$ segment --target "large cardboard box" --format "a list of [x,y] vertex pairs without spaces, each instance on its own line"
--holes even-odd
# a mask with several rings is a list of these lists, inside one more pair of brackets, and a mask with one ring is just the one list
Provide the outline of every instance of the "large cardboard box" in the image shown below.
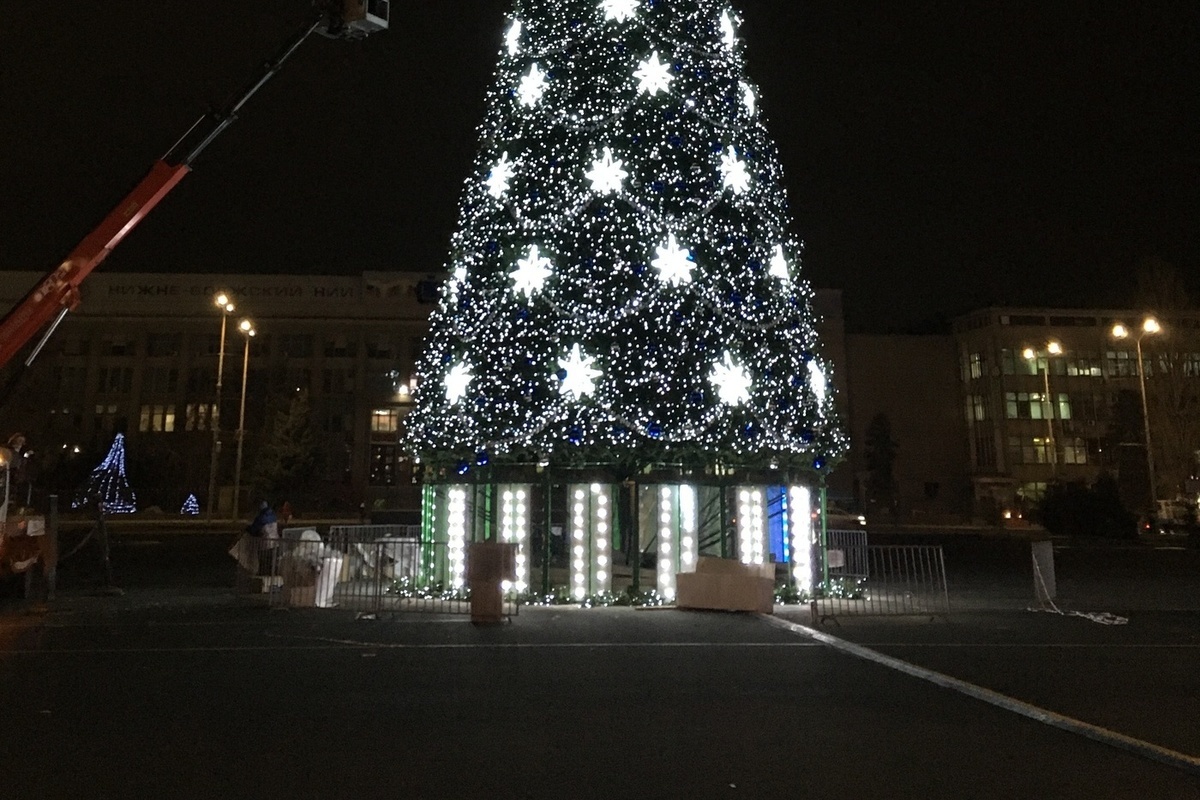
[[694,572],[676,574],[676,606],[680,608],[771,613],[774,605],[774,564],[746,565],[730,559],[701,557]]
[[511,543],[487,542],[477,542],[467,545],[466,579],[470,584],[493,582],[497,584],[504,580],[512,581],[516,580],[516,568],[515,563],[516,545]]

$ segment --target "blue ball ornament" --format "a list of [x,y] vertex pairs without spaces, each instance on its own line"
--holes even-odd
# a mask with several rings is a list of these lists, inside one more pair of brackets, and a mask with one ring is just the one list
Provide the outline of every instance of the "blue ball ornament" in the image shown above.
[[583,431],[580,427],[576,426],[570,429],[568,433],[568,439],[572,444],[579,445],[583,439]]
[[470,469],[470,464],[464,460],[459,462],[456,468],[457,475],[466,475]]
[[650,438],[656,439],[660,439],[663,434],[662,426],[656,422],[651,422],[647,428],[647,433]]
[[490,462],[490,454],[485,450],[479,452],[476,456],[476,464],[481,467],[486,467]]
[[820,456],[818,456],[813,459],[812,465],[815,470],[820,471],[824,470],[826,466],[826,462],[824,458]]

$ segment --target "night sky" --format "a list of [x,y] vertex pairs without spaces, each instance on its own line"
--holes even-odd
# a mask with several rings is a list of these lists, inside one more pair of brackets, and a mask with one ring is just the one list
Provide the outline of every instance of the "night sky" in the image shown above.
[[[804,274],[817,287],[843,289],[851,329],[913,329],[988,304],[1127,305],[1138,259],[1157,255],[1181,268],[1200,297],[1200,9],[1196,2],[1111,2],[996,0],[992,2],[741,0],[751,77],[761,88],[762,105],[782,156],[797,234],[807,241]],[[441,274],[504,26],[508,0],[394,0],[392,30],[355,44],[312,38],[198,162],[193,173],[103,266],[108,271],[340,273],[395,269]],[[107,0],[101,3],[8,3],[0,33],[0,268],[47,270],[67,254],[209,105],[220,105],[300,26],[308,10],[305,0],[206,0],[202,2]]]

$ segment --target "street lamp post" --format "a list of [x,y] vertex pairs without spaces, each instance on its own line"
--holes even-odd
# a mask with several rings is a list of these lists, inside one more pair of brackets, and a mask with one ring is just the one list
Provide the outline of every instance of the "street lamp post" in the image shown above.
[[[1051,396],[1049,374],[1050,357],[1062,354],[1063,350],[1060,343],[1054,340],[1047,342],[1045,350],[1046,362],[1043,370],[1044,384],[1044,397],[1046,404],[1047,437],[1048,455],[1052,475],[1056,475],[1057,469],[1057,449],[1053,430],[1054,408],[1054,402]],[[1040,353],[1032,348],[1025,348],[1023,352],[1024,358],[1032,363],[1036,372],[1036,362]]]
[[250,353],[250,341],[257,334],[250,319],[244,319],[239,322],[238,328],[245,338],[240,405],[239,422],[237,433],[237,445],[235,465],[233,509],[232,520],[237,520],[240,507],[240,485],[243,454],[246,392],[248,372],[248,361]]
[[[1155,470],[1151,440],[1141,343],[1142,338],[1146,335],[1157,335],[1162,331],[1161,326],[1155,318],[1149,316],[1143,320],[1141,331],[1135,339],[1137,365],[1142,411],[1151,505],[1150,512],[1156,516],[1158,512]],[[1120,340],[1131,336],[1129,329],[1123,324],[1115,323],[1111,332],[1113,337]]]
[[225,352],[227,316],[235,310],[235,306],[224,292],[215,295],[214,302],[221,312],[221,331],[219,345],[219,358],[216,379],[216,388],[215,401],[211,410],[209,422],[212,429],[213,441],[210,462],[210,471],[207,504],[208,518],[213,519],[218,465],[221,447],[220,432],[220,404],[222,392],[223,367]]

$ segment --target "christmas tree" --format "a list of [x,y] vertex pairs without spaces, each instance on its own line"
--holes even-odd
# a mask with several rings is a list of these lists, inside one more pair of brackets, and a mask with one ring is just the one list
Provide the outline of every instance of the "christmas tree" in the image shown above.
[[[487,465],[516,481],[532,481],[535,469],[607,471],[617,482],[630,475],[658,474],[664,485],[701,474],[773,487],[824,472],[846,447],[833,404],[829,362],[821,356],[811,312],[811,289],[799,276],[802,244],[790,234],[781,166],[765,125],[758,90],[745,74],[739,14],[724,0],[517,0],[509,18],[472,175],[466,182],[445,285],[418,368],[417,405],[406,422],[409,447],[443,483]],[[584,534],[576,535],[576,565],[593,559],[590,577],[575,576],[575,592],[606,583],[609,542],[602,522],[598,554],[580,555]],[[607,518],[604,488],[569,490],[588,510],[575,516]],[[765,545],[756,544],[742,556],[759,561]],[[463,497],[450,494],[445,508],[462,508]],[[525,498],[519,483],[503,491]],[[747,502],[765,502],[747,489]]]
[[187,516],[194,516],[199,515],[200,509],[198,501],[195,494],[189,494],[181,507],[180,514]]
[[96,500],[102,501],[106,513],[132,513],[136,511],[136,497],[127,480],[125,469],[125,458],[124,435],[118,432],[106,456],[79,488],[72,504],[72,508],[81,508]]
[[781,168],[764,124],[756,89],[744,74],[738,15],[722,0],[665,3],[642,0],[517,0],[509,25],[473,176],[468,178],[446,286],[419,369],[418,405],[407,424],[413,449],[428,463],[462,467],[483,460],[495,463],[707,463],[808,468],[841,454],[844,441],[834,418],[827,363],[819,355],[810,306],[811,291],[798,275],[801,244],[789,234]]

